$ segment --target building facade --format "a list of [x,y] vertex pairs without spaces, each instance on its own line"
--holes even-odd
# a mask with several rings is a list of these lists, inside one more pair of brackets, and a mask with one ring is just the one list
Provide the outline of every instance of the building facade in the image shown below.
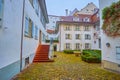
[[92,2],[90,3],[88,3],[84,8],[77,12],[77,14],[82,14],[93,15],[98,9],[96,5]]
[[[61,20],[61,16],[52,15],[48,15],[49,21],[49,23],[45,26],[47,26],[46,30],[48,33],[48,36],[46,38],[46,42],[47,44],[50,40],[52,34],[52,36],[53,36],[57,34],[58,33],[58,29],[57,31],[58,27],[56,25],[57,21],[60,21]],[[59,41],[58,37],[52,37],[53,39],[53,43],[54,41],[53,46],[53,50],[55,51],[59,51]],[[50,33],[51,35],[49,36]]]
[[[62,51],[66,49],[79,50],[82,48],[83,49],[100,49],[101,47],[100,31],[99,18],[99,9],[92,3],[88,3],[88,5],[87,5],[82,9],[80,11],[76,8],[72,11],[70,11],[70,14],[67,8],[65,11],[66,12],[66,16],[61,16],[49,15],[49,24],[47,24],[47,27],[52,30],[58,29],[60,30],[56,30],[60,32],[59,37],[59,43],[57,43],[57,51]],[[47,39],[49,39],[48,37]]]
[[[120,37],[119,36],[115,37],[111,37],[106,35],[103,30],[101,30],[101,34],[102,36],[101,40],[102,46],[102,66],[105,68],[116,71],[120,72]],[[109,0],[103,1],[105,0],[99,0],[100,8],[100,17],[101,23],[100,21],[100,26],[102,29],[103,22],[102,15],[102,11],[105,7],[109,7],[113,2],[116,2],[120,0]],[[106,45],[110,44],[109,45],[109,46]]]
[[59,27],[60,34],[59,37],[59,49],[60,51],[67,50],[73,50],[88,49],[100,49],[100,44],[98,43],[100,43],[98,39],[99,39],[98,35],[99,29],[97,31],[97,28],[99,28],[99,15],[98,17],[96,16],[98,13],[98,12],[93,15],[80,14],[71,16],[65,16],[61,17],[61,21],[58,21],[57,24]]
[[46,25],[47,27],[47,29],[55,30],[56,26],[56,23],[58,20],[59,22],[61,17],[60,16],[52,15],[48,15],[49,21],[50,22]]
[[46,8],[45,0],[0,0],[0,58],[0,74],[1,80],[8,80],[23,69],[30,63],[32,62],[35,54],[36,49],[39,43],[42,43],[44,40],[45,42],[45,36],[47,35],[46,31],[45,33],[46,23],[48,23],[48,18]]

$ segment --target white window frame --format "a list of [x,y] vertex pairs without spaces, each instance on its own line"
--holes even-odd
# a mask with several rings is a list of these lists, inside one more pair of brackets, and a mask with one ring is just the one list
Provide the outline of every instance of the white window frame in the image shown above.
[[90,43],[85,43],[85,49],[90,49],[91,48]]
[[26,15],[25,20],[25,29],[24,33],[27,37],[29,34],[29,19]]
[[79,21],[79,18],[77,17],[73,17],[73,21]]
[[71,29],[71,27],[67,25],[66,27],[65,25],[65,31],[70,31]]
[[86,17],[82,20],[84,20],[84,22],[90,22],[90,18]]
[[80,43],[76,43],[75,46],[75,50],[80,50]]
[[80,31],[80,26],[76,25],[75,27],[75,31]]
[[85,34],[85,40],[91,40],[91,35],[89,34]]
[[65,39],[71,39],[71,34],[65,34]]
[[70,50],[71,48],[71,44],[70,43],[66,43],[65,46],[65,47],[66,50]]
[[90,31],[90,27],[88,26],[83,27],[85,28],[85,31]]
[[116,59],[120,60],[120,46],[116,46]]
[[81,34],[75,34],[75,39],[79,40],[81,38],[80,35]]
[[38,28],[39,27],[35,26],[35,39],[38,40]]

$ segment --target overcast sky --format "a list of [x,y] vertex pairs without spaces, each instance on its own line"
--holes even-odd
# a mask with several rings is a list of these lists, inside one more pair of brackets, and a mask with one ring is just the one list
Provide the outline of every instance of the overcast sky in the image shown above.
[[48,15],[52,15],[63,16],[65,15],[65,9],[68,9],[70,11],[74,10],[76,8],[79,10],[86,6],[88,3],[93,2],[98,8],[99,6],[99,0],[45,0],[46,2],[47,9]]

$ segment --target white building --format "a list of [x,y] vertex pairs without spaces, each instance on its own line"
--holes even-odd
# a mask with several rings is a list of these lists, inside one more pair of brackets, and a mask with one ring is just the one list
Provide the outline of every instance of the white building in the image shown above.
[[[102,29],[101,32],[101,36],[102,50],[102,66],[105,68],[116,71],[120,72],[120,36],[116,37],[111,37],[106,35],[103,31]],[[100,21],[101,19],[100,24],[101,28],[103,23],[102,16],[102,11],[105,7],[109,7],[113,2],[116,2],[120,0],[99,0],[100,8]],[[106,45],[109,44],[109,46]]]
[[90,3],[88,3],[84,8],[77,12],[77,14],[84,14],[93,15],[98,9],[94,3],[92,2]]
[[59,21],[60,21],[60,16],[52,15],[48,15],[49,21],[50,22],[46,25],[47,27],[47,29],[55,30],[56,26],[56,22]]
[[100,44],[101,46],[100,41],[98,35],[99,30],[97,30],[95,29],[99,27],[99,15],[98,17],[96,16],[98,12],[93,15],[80,14],[71,16],[65,16],[61,17],[61,21],[58,21],[57,24],[59,27],[60,34],[59,37],[59,49],[60,51],[67,50],[73,50],[88,49],[100,49]]
[[[61,20],[61,16],[52,15],[48,15],[49,21],[49,23],[45,26],[47,26],[46,30],[48,33],[49,34],[53,35],[53,37],[56,33],[57,35],[58,30],[57,32],[58,27],[56,26],[56,22]],[[54,37],[53,40],[54,42],[53,47],[54,51],[59,51],[59,42],[58,37]],[[47,36],[46,38],[46,42],[50,42],[49,41],[51,37],[52,36]]]
[[[47,34],[45,31],[46,23],[48,23],[48,18],[46,8],[45,0],[0,0],[0,79],[3,80],[8,80],[16,74],[20,72],[20,70],[24,69],[25,68],[27,64],[31,63],[35,54],[36,49],[39,43],[44,42],[41,40],[45,40],[45,36]],[[44,36],[42,36],[43,34]]]

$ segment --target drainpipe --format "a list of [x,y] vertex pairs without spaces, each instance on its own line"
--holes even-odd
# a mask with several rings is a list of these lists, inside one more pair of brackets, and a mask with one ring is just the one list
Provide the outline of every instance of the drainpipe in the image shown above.
[[25,4],[25,0],[23,0],[23,5],[22,18],[22,22],[21,35],[21,43],[20,48],[21,46],[20,51],[20,73],[22,70],[22,57],[23,51],[22,53],[23,49],[23,33],[24,21],[24,16]]

